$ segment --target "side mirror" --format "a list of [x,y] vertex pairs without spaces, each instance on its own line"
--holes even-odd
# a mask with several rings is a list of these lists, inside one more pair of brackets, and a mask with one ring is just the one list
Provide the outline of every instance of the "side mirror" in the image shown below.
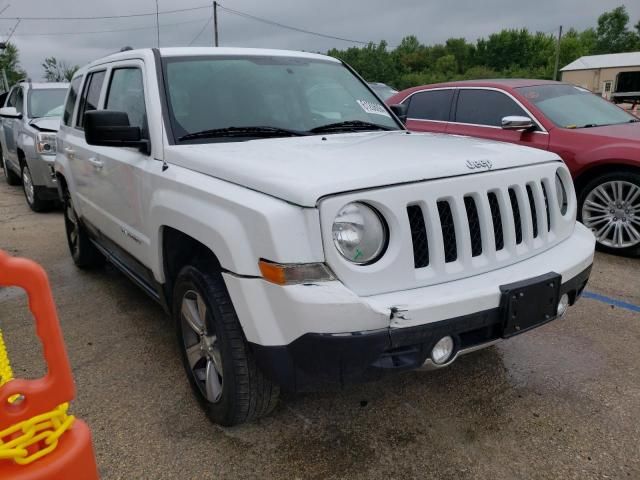
[[85,139],[89,145],[116,147],[130,147],[137,148],[143,153],[150,155],[150,144],[148,140],[142,138],[140,127],[134,126],[130,126],[128,115],[126,112],[103,110],[93,110],[85,113],[84,121]]
[[408,106],[404,104],[393,104],[395,105],[390,105],[389,107],[396,116],[400,119],[403,124],[406,124],[407,118]]
[[22,114],[17,111],[15,107],[2,107],[4,108],[0,108],[0,117],[7,118],[19,119],[22,118]]
[[502,129],[509,130],[515,130],[526,131],[534,129],[535,125],[531,118],[524,116],[507,116],[503,117],[501,121]]

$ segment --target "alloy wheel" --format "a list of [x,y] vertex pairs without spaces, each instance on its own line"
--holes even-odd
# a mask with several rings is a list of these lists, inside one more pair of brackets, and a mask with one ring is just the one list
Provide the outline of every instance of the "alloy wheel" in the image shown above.
[[25,195],[29,204],[33,205],[35,201],[35,189],[30,173],[29,168],[25,165],[22,171],[22,181]]
[[207,308],[201,295],[193,290],[189,290],[183,295],[181,307],[181,323],[183,342],[189,366],[201,393],[210,402],[215,403],[220,400],[223,390],[223,374],[220,345],[216,335],[210,328],[206,319],[207,313]]
[[589,192],[585,198],[582,208],[582,220],[584,225],[592,230],[598,242],[605,246],[618,249],[632,247],[640,244],[640,186],[627,181],[615,180],[605,182],[598,185]]

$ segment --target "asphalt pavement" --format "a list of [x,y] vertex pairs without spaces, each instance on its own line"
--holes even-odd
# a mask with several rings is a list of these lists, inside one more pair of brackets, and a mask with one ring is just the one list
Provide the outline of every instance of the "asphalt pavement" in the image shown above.
[[[255,423],[232,428],[213,426],[199,409],[182,370],[171,322],[159,307],[112,266],[92,272],[79,271],[73,264],[67,247],[61,210],[37,215],[28,209],[20,187],[9,187],[0,173],[0,249],[38,261],[48,273],[79,392],[70,410],[90,425],[102,479],[243,479],[247,478],[332,479],[424,478],[435,479],[640,479],[640,260],[597,254],[587,295],[561,319],[488,349],[459,359],[451,367],[433,372],[408,372],[337,392],[284,396],[273,415]],[[33,378],[45,372],[40,349],[22,290],[0,289],[0,321],[17,378]]]

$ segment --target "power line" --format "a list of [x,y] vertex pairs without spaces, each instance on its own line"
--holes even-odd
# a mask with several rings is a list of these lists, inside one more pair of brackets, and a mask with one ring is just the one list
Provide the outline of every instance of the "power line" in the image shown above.
[[355,43],[365,45],[367,45],[371,42],[350,39],[331,35],[312,31],[284,24],[267,19],[259,17],[243,12],[226,7],[218,3],[219,8],[235,15],[255,20],[267,24],[299,32],[317,36],[351,43]]
[[[115,29],[92,31],[55,32],[43,33],[18,33],[13,36],[19,37],[38,36],[65,36],[72,35],[95,34],[120,32],[156,29],[158,27],[154,26],[136,27],[121,29]],[[175,26],[190,24],[200,23],[202,19],[188,21],[171,23],[165,24],[160,24],[160,28]]]
[[192,46],[202,34],[205,30],[206,28],[211,22],[213,18],[212,16],[210,17],[209,17],[207,21],[202,28],[198,33],[191,41],[188,46]]
[[203,5],[194,7],[181,9],[169,10],[157,12],[155,11],[147,13],[143,13],[122,15],[100,16],[76,17],[30,17],[26,16],[16,17],[2,17],[2,20],[13,20],[32,21],[45,20],[49,21],[54,20],[87,20],[110,19],[128,18],[137,17],[152,16],[169,14],[206,9],[211,8],[210,5]]

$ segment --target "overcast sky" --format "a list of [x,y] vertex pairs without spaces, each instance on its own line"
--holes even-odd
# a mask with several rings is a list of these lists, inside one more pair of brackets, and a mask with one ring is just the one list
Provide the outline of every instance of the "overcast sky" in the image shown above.
[[[393,47],[406,35],[414,34],[425,44],[441,42],[452,36],[473,40],[504,28],[528,28],[533,31],[552,32],[560,25],[581,29],[595,25],[599,14],[623,4],[627,7],[633,26],[640,18],[640,1],[601,0],[597,2],[581,0],[448,0],[444,1],[414,0],[300,0],[296,2],[284,0],[220,0],[221,5],[291,26],[361,41],[378,41],[384,38]],[[41,63],[45,57],[53,56],[70,63],[82,65],[94,59],[118,50],[123,46],[145,47],[156,46],[155,15],[116,19],[47,21],[22,19],[11,40],[18,45],[22,65],[34,80],[42,77]],[[155,11],[155,0],[110,0],[99,2],[92,0],[0,0],[0,8],[11,4],[0,16],[0,36],[4,41],[16,22],[6,17],[77,17],[137,14]],[[261,23],[219,10],[220,45],[293,49],[323,52],[332,47],[345,48],[355,44],[323,38]],[[205,24],[211,15],[211,8],[160,15],[160,46],[213,45],[213,24]],[[160,11],[203,6],[212,3],[207,0],[159,1]],[[125,29],[134,30],[105,33],[78,33]],[[62,35],[40,36],[45,33],[66,33]]]

